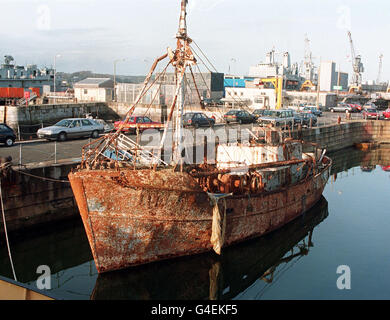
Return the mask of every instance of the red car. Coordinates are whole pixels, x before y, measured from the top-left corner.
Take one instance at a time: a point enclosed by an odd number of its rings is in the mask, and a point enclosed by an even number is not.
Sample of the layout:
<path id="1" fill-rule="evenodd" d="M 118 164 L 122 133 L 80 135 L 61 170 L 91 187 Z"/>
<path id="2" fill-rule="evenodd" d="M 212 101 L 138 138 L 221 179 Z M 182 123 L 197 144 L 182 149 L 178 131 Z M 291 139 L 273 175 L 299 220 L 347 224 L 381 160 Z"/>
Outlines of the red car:
<path id="1" fill-rule="evenodd" d="M 361 112 L 363 108 L 362 107 L 361 105 L 357 104 L 349 104 L 354 112 Z"/>
<path id="2" fill-rule="evenodd" d="M 363 113 L 363 118 L 366 119 L 378 119 L 380 118 L 380 114 L 378 110 L 374 108 L 364 108 Z"/>
<path id="3" fill-rule="evenodd" d="M 388 172 L 390 172 L 390 166 L 382 166 L 382 170 Z"/>
<path id="4" fill-rule="evenodd" d="M 386 109 L 383 113 L 383 117 L 386 119 L 390 119 L 390 108 Z"/>
<path id="5" fill-rule="evenodd" d="M 123 123 L 122 132 L 128 132 L 132 134 L 136 133 L 137 128 L 139 128 L 140 132 L 141 132 L 148 129 L 160 129 L 164 127 L 164 126 L 165 125 L 160 122 L 156 122 L 152 121 L 149 117 L 143 116 L 132 116 L 125 124 L 124 121 L 118 121 L 114 123 L 114 127 L 117 131 Z"/>

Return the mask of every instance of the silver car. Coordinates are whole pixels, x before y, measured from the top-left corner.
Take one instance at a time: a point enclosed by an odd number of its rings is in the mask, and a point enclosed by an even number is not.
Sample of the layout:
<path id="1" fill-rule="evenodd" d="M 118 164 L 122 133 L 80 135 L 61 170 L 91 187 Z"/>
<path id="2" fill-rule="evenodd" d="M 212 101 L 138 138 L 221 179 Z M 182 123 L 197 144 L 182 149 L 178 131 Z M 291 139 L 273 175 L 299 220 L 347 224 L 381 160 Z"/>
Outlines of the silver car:
<path id="1" fill-rule="evenodd" d="M 43 139 L 64 141 L 70 138 L 88 137 L 97 138 L 99 137 L 99 134 L 104 133 L 104 127 L 102 124 L 98 123 L 91 119 L 81 118 L 73 118 L 69 119 L 64 119 L 58 122 L 52 126 L 43 128 L 38 130 L 37 133 L 38 138 L 43 138 Z"/>
<path id="2" fill-rule="evenodd" d="M 333 112 L 347 112 L 347 111 L 351 113 L 353 111 L 351 106 L 348 104 L 342 103 L 338 103 L 337 106 L 333 107 L 330 108 L 330 111 Z"/>
<path id="3" fill-rule="evenodd" d="M 262 125 L 268 125 L 270 124 L 275 127 L 280 127 L 287 126 L 292 127 L 294 124 L 294 117 L 293 110 L 286 109 L 282 110 L 266 110 L 263 115 L 264 116 L 259 117 L 257 121 Z"/>

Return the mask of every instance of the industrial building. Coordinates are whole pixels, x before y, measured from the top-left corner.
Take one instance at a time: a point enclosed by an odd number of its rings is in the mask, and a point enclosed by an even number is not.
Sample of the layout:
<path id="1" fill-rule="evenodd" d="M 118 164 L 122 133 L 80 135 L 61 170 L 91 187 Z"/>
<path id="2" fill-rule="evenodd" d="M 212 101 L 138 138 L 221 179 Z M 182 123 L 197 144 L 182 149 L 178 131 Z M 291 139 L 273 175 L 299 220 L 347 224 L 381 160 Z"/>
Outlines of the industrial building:
<path id="1" fill-rule="evenodd" d="M 323 62 L 321 65 L 321 77 L 320 82 L 321 92 L 317 93 L 316 87 L 313 81 L 317 84 L 318 76 L 315 72 L 315 68 L 312 59 L 311 52 L 307 48 L 305 56 L 304 68 L 300 71 L 297 63 L 291 64 L 290 54 L 287 52 L 282 53 L 283 59 L 281 63 L 277 62 L 275 49 L 266 54 L 266 61 L 255 66 L 250 67 L 249 76 L 225 76 L 225 96 L 221 101 L 227 106 L 234 107 L 242 105 L 252 108 L 252 109 L 261 108 L 273 109 L 278 107 L 277 100 L 277 96 L 279 91 L 281 103 L 279 106 L 284 108 L 297 106 L 301 104 L 316 105 L 317 101 L 325 108 L 333 107 L 337 102 L 337 96 L 335 92 L 335 86 L 339 85 L 344 90 L 348 90 L 348 74 L 340 72 L 336 72 L 336 67 L 334 62 Z M 302 85 L 307 79 L 310 84 L 309 90 L 304 90 Z M 274 88 L 277 83 L 275 79 L 281 79 L 280 90 Z M 303 77 L 304 74 L 307 78 Z"/>
<path id="2" fill-rule="evenodd" d="M 7 54 L 4 58 L 4 63 L 0 65 L 0 88 L 4 89 L 0 91 L 0 102 L 10 101 L 20 99 L 24 97 L 26 92 L 39 96 L 50 91 L 54 86 L 54 69 L 44 68 L 39 69 L 36 65 L 31 65 L 23 66 L 14 64 L 14 58 Z M 61 79 L 57 79 L 58 83 L 58 88 L 60 88 Z"/>
<path id="3" fill-rule="evenodd" d="M 171 104 L 175 95 L 176 88 L 175 75 L 172 73 L 167 73 L 163 75 L 156 74 L 158 78 L 155 84 L 142 98 L 140 104 L 167 105 Z M 217 73 L 209 72 L 207 73 L 194 73 L 197 88 L 202 100 L 211 100 L 217 102 L 224 97 L 224 73 Z M 126 103 L 134 103 L 139 93 L 143 86 L 143 83 L 139 84 L 117 83 L 116 86 L 116 92 L 117 102 Z M 191 74 L 186 74 L 185 80 L 185 103 L 188 105 L 199 104 L 199 96 L 192 78 Z"/>
<path id="4" fill-rule="evenodd" d="M 283 77 L 284 81 L 283 88 L 290 90 L 299 90 L 301 84 L 304 80 L 299 74 L 299 68 L 297 63 L 291 64 L 290 54 L 287 52 L 282 53 L 283 57 L 282 63 L 278 63 L 276 57 L 280 53 L 277 53 L 274 49 L 266 54 L 266 60 L 264 63 L 260 63 L 255 66 L 251 66 L 249 72 L 249 77 L 256 78 L 264 78 Z"/>
<path id="5" fill-rule="evenodd" d="M 261 109 L 266 108 L 270 109 L 274 109 L 276 105 L 276 97 L 275 90 L 273 89 L 260 88 L 252 86 L 243 88 L 241 87 L 225 87 L 226 92 L 225 97 L 221 101 L 228 107 L 235 107 L 244 106 L 255 109 L 257 108 Z"/>
<path id="6" fill-rule="evenodd" d="M 251 82 L 256 78 L 252 77 L 241 76 L 229 75 L 225 75 L 224 84 L 225 88 L 228 87 L 238 87 L 245 88 L 246 86 L 246 82 L 249 81 Z"/>
<path id="7" fill-rule="evenodd" d="M 286 91 L 284 97 L 284 105 L 288 107 L 297 107 L 303 104 L 307 105 L 316 106 L 317 104 L 317 92 L 295 91 Z M 337 104 L 337 92 L 318 92 L 318 102 L 321 107 L 327 109 Z"/>
<path id="8" fill-rule="evenodd" d="M 322 61 L 320 65 L 319 81 L 320 85 L 320 91 L 332 92 L 333 91 L 348 91 L 348 73 L 336 71 L 336 63 L 332 61 Z"/>
<path id="9" fill-rule="evenodd" d="M 77 101 L 102 102 L 109 102 L 113 101 L 114 95 L 113 97 L 114 91 L 114 83 L 112 79 L 108 78 L 87 78 L 74 84 L 74 94 Z"/>
<path id="10" fill-rule="evenodd" d="M 256 86 L 253 81 L 252 83 L 247 82 L 247 87 L 243 88 L 239 87 L 231 87 L 225 88 L 226 92 L 226 97 L 222 100 L 226 106 L 234 107 L 245 106 L 254 109 L 275 109 L 277 102 L 277 94 L 274 88 L 271 89 L 260 86 Z M 291 90 L 283 90 L 282 95 L 282 108 L 296 107 L 301 104 L 316 105 L 317 101 L 317 92 L 311 92 Z M 324 108 L 329 108 L 333 106 L 337 103 L 337 95 L 333 92 L 320 92 L 318 95 L 319 104 Z"/>

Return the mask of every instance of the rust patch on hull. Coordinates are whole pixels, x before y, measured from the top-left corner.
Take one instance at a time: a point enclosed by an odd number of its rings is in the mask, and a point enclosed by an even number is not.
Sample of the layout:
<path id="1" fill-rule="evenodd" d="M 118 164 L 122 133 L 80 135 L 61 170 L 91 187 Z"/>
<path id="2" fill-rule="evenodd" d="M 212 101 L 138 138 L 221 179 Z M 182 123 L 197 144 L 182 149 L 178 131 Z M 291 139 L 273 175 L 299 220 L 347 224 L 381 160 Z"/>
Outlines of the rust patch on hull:
<path id="1" fill-rule="evenodd" d="M 212 231 L 213 207 L 207 194 L 189 173 L 177 172 L 167 169 L 157 171 L 149 170 L 134 170 L 126 168 L 120 171 L 114 170 L 85 170 L 68 174 L 80 212 L 99 274 L 100 273 L 175 257 L 196 254 L 212 250 L 210 239 Z M 321 171 L 295 184 L 276 191 L 236 195 L 226 198 L 226 230 L 224 246 L 260 236 L 279 228 L 311 208 L 320 198 L 330 174 L 331 160 L 327 158 L 327 164 Z M 220 201 L 220 210 L 225 209 Z"/>

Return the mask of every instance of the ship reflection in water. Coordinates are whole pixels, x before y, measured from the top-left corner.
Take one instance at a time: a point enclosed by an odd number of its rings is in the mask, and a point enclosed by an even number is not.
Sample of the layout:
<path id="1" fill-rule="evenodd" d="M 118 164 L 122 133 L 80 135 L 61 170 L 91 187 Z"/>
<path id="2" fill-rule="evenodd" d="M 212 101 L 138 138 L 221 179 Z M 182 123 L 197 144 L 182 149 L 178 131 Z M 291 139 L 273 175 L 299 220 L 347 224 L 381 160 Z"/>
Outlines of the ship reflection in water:
<path id="1" fill-rule="evenodd" d="M 99 275 L 90 299 L 117 299 L 142 300 L 146 299 L 157 300 L 195 299 L 199 300 L 208 299 L 230 299 L 234 298 L 260 279 L 266 283 L 271 283 L 274 279 L 274 273 L 281 265 L 293 263 L 293 261 L 309 254 L 310 249 L 313 245 L 312 238 L 314 228 L 328 216 L 328 203 L 323 196 L 315 207 L 283 228 L 261 238 L 253 240 L 234 246 L 226 248 L 221 256 L 210 253 L 189 257 L 170 260 L 114 272 Z"/>

